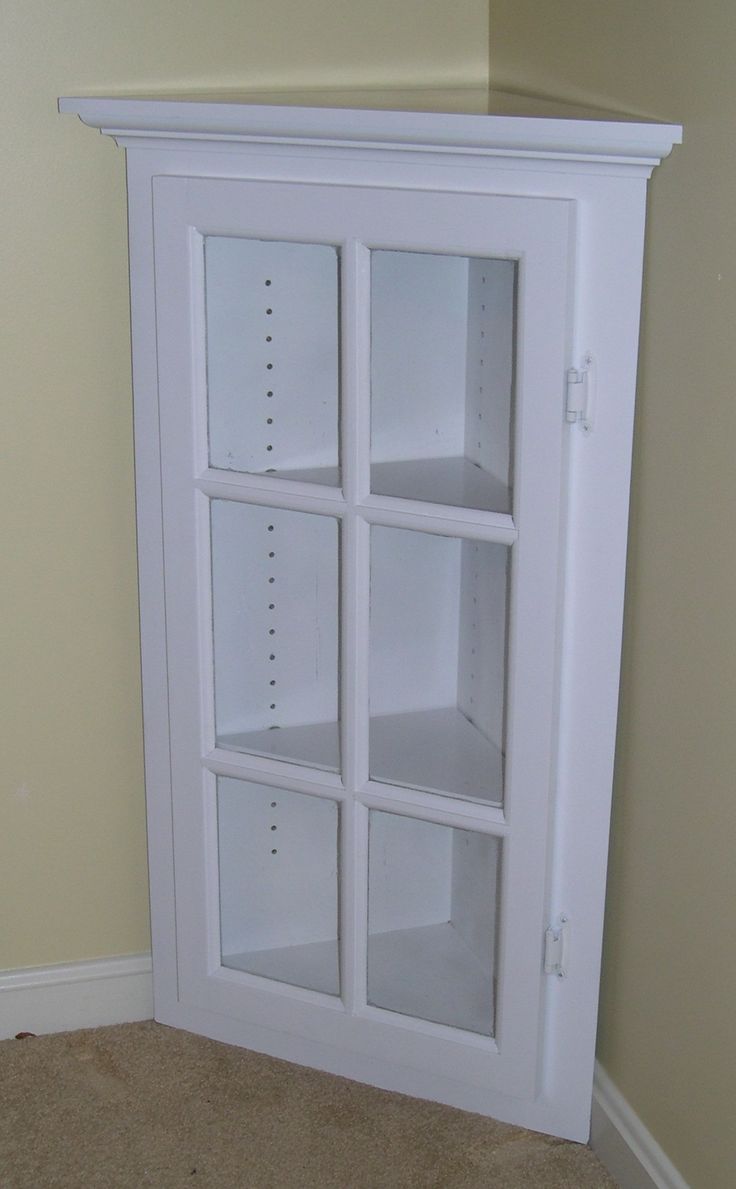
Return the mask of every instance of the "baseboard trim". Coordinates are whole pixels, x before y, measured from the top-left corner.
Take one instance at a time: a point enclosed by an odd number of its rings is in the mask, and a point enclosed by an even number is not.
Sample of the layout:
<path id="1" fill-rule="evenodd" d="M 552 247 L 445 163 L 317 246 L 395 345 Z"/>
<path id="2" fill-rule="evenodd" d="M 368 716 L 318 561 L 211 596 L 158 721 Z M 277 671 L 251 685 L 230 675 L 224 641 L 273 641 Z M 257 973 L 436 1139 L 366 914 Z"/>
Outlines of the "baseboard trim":
<path id="1" fill-rule="evenodd" d="M 591 1124 L 591 1147 L 622 1189 L 690 1189 L 686 1182 L 636 1114 L 600 1064 L 596 1063 Z"/>
<path id="2" fill-rule="evenodd" d="M 0 1040 L 12 1037 L 22 1031 L 43 1034 L 149 1019 L 153 1017 L 152 967 L 150 953 L 57 965 L 0 971 Z"/>

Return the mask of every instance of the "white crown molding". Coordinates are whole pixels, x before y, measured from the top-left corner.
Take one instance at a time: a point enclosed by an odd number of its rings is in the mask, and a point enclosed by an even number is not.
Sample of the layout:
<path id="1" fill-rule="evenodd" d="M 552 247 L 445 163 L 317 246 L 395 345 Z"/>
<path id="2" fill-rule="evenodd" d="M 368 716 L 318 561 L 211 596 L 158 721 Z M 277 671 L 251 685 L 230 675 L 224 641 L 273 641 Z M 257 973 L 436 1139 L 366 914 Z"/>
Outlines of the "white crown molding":
<path id="1" fill-rule="evenodd" d="M 245 144 L 294 143 L 335 149 L 374 150 L 400 149 L 414 153 L 437 152 L 478 156 L 597 161 L 652 170 L 681 140 L 680 126 L 616 119 L 590 119 L 423 111 L 371 110 L 358 107 L 292 106 L 287 102 L 253 103 L 245 95 L 242 102 L 200 102 L 187 97 L 186 101 L 166 99 L 69 97 L 59 99 L 59 112 L 77 114 L 83 122 L 116 139 L 121 144 L 202 140 Z"/>
<path id="2" fill-rule="evenodd" d="M 148 1019 L 153 1017 L 152 965 L 149 953 L 59 965 L 0 971 L 0 1040 L 12 1037 L 23 1031 L 42 1034 Z"/>

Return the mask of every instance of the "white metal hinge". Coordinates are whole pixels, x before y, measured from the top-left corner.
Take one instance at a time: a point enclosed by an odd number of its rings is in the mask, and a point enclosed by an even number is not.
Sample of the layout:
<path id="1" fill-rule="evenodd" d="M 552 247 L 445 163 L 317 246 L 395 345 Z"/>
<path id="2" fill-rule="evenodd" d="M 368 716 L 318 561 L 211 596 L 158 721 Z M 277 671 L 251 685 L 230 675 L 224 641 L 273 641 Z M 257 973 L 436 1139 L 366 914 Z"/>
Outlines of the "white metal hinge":
<path id="1" fill-rule="evenodd" d="M 573 368 L 567 369 L 566 419 L 567 423 L 579 423 L 585 433 L 591 432 L 593 425 L 593 421 L 595 398 L 595 366 L 594 359 L 591 353 L 587 353 L 584 358 L 583 366 L 580 370 Z"/>
<path id="2" fill-rule="evenodd" d="M 560 978 L 564 978 L 567 973 L 569 934 L 569 919 L 564 915 L 559 917 L 559 922 L 557 926 L 550 926 L 545 933 L 544 958 L 544 973 L 556 975 Z"/>

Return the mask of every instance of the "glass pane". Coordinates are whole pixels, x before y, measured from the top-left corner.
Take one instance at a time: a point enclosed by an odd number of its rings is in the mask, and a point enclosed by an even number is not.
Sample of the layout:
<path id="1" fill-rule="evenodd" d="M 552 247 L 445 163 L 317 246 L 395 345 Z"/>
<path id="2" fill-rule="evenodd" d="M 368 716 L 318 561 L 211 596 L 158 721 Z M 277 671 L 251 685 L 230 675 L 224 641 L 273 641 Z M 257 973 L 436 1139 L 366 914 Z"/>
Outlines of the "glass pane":
<path id="1" fill-rule="evenodd" d="M 500 805 L 503 800 L 503 774 L 509 550 L 505 546 L 379 526 L 371 529 L 370 690 L 370 774 L 373 779 Z"/>
<path id="2" fill-rule="evenodd" d="M 339 995 L 337 851 L 338 808 L 332 801 L 228 778 L 217 778 L 221 948 L 221 959 L 224 966 L 334 995 Z"/>
<path id="3" fill-rule="evenodd" d="M 371 486 L 374 493 L 505 512 L 511 508 L 511 446 L 514 361 L 516 265 L 514 261 L 380 250 L 371 254 Z"/>
<path id="4" fill-rule="evenodd" d="M 375 1006 L 487 1035 L 494 1035 L 494 990 L 500 842 L 496 837 L 376 811 L 370 814 L 369 879 L 368 1001 Z"/>
<path id="5" fill-rule="evenodd" d="M 208 236 L 205 241 L 208 416 L 210 466 L 277 476 L 338 485 L 338 250 L 330 246 Z"/>
<path id="6" fill-rule="evenodd" d="M 338 668 L 338 525 L 329 517 L 217 500 L 211 506 L 215 711 L 217 743 L 223 747 L 335 770 L 339 769 Z"/>

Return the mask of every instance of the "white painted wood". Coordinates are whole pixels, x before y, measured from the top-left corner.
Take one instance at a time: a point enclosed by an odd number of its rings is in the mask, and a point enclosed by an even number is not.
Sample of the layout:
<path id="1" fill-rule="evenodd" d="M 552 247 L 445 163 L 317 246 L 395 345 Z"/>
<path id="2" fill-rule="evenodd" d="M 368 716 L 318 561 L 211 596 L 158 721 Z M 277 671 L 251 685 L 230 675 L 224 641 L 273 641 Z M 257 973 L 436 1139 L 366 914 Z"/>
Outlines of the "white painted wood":
<path id="1" fill-rule="evenodd" d="M 370 648 L 370 702 L 372 715 L 393 714 L 453 705 L 456 699 L 457 681 L 461 554 L 461 543 L 458 539 L 374 525 L 371 531 Z"/>
<path id="2" fill-rule="evenodd" d="M 615 720 L 646 177 L 680 134 L 662 126 L 223 105 L 71 100 L 66 105 L 128 146 L 141 550 L 141 576 L 157 1013 L 161 1020 L 292 1059 L 578 1139 L 587 1139 Z M 370 525 L 443 536 L 449 551 L 485 540 L 510 548 L 505 704 L 482 689 L 486 730 L 492 737 L 504 719 L 506 807 L 368 781 L 368 542 Z M 342 777 L 301 763 L 214 748 L 207 669 L 212 657 L 206 502 L 217 498 L 342 521 L 341 683 Z M 334 467 L 297 469 L 299 480 L 212 471 L 206 467 L 206 361 L 202 275 L 207 235 L 337 247 L 341 261 L 341 490 L 334 488 Z M 453 457 L 374 460 L 374 493 L 369 495 L 370 255 L 374 251 L 500 261 L 497 292 L 508 322 L 510 269 L 515 271 L 513 519 L 495 499 L 509 484 L 504 472 L 484 504 L 464 493 L 457 463 L 467 453 L 479 357 L 464 377 L 463 437 Z M 214 771 L 341 801 L 340 968 L 345 999 L 220 966 Z M 472 953 L 495 952 L 495 1038 L 366 1005 L 367 819 L 370 804 L 409 821 L 467 830 L 479 856 L 501 837 L 501 863 L 487 864 L 498 921 L 471 909 L 468 874 L 449 880 L 450 909 Z M 590 350 L 600 363 L 595 433 L 585 437 L 563 423 L 564 372 Z M 571 958 L 568 978 L 543 980 L 540 967 L 544 926 L 563 911 L 570 918 Z M 454 688 L 445 708 L 469 704 L 468 632 L 453 639 Z M 460 616 L 472 588 L 465 564 L 454 581 L 452 599 Z M 497 317 L 496 359 L 508 354 L 508 327 Z M 482 322 L 465 310 L 466 351 Z M 382 485 L 381 467 L 392 467 L 401 495 Z M 500 590 L 501 568 L 477 581 Z M 487 653 L 500 659 L 498 620 Z M 498 366 L 498 391 L 508 383 L 508 363 Z M 464 291 L 475 302 L 473 277 Z"/>
<path id="3" fill-rule="evenodd" d="M 457 704 L 458 708 L 502 762 L 505 743 L 505 717 L 507 680 L 509 585 L 510 551 L 501 547 L 475 541 L 462 541 L 461 560 L 457 678 Z M 489 770 L 498 781 L 502 789 L 503 771 Z"/>
<path id="4" fill-rule="evenodd" d="M 23 1031 L 39 1034 L 62 1032 L 149 1019 L 153 1016 L 152 965 L 149 953 L 48 966 L 0 971 L 0 1039 L 8 1039 Z"/>
<path id="5" fill-rule="evenodd" d="M 315 768 L 323 772 L 338 772 L 340 765 L 340 736 L 339 725 L 337 721 L 325 723 L 311 723 L 304 725 L 270 727 L 263 730 L 244 731 L 219 734 L 218 743 L 221 748 L 251 756 L 258 756 L 268 759 L 292 761 Z"/>
<path id="6" fill-rule="evenodd" d="M 372 1005 L 404 1015 L 484 1035 L 491 1033 L 493 1025 L 493 983 L 489 974 L 451 921 L 380 933 L 371 933 L 368 944 L 368 998 Z"/>
<path id="7" fill-rule="evenodd" d="M 503 756 L 500 748 L 485 736 L 456 706 L 372 716 L 370 722 L 371 756 L 371 776 L 374 781 L 456 796 L 501 806 L 503 798 Z"/>
<path id="8" fill-rule="evenodd" d="M 497 873 L 499 844 L 496 838 L 390 813 L 371 813 L 369 864 L 368 1000 L 372 1005 L 491 1036 L 494 1028 L 493 997 Z"/>
<path id="9" fill-rule="evenodd" d="M 280 474 L 327 467 L 335 478 L 338 465 L 338 257 L 336 249 L 326 246 L 208 235 L 204 240 L 209 444 L 210 464 L 216 468 Z"/>
<path id="10" fill-rule="evenodd" d="M 230 969 L 239 970 L 290 985 L 309 988 L 315 991 L 329 995 L 337 995 L 340 983 L 338 940 L 308 942 L 282 947 L 270 947 L 261 951 L 253 950 L 223 954 L 223 965 Z"/>
<path id="11" fill-rule="evenodd" d="M 371 450 L 373 463 L 462 455 L 464 443 L 464 402 L 467 343 L 468 259 L 460 256 L 446 256 L 427 253 L 376 250 L 371 253 Z"/>
<path id="12" fill-rule="evenodd" d="M 516 304 L 516 266 L 512 260 L 471 260 L 469 264 L 468 287 L 467 348 L 464 444 L 464 455 L 504 491 L 510 493 L 512 450 L 511 436 L 514 374 L 514 323 Z M 510 511 L 509 495 L 506 502 L 493 505 L 499 511 Z M 461 503 L 472 505 L 473 500 L 465 499 Z"/>
<path id="13" fill-rule="evenodd" d="M 681 130 L 673 125 L 618 120 L 564 119 L 423 112 L 331 110 L 327 107 L 292 107 L 285 98 L 285 106 L 247 103 L 247 94 L 241 103 L 203 103 L 145 99 L 61 98 L 59 111 L 77 113 L 83 121 L 119 139 L 182 138 L 186 140 L 275 141 L 283 140 L 338 144 L 400 147 L 414 153 L 440 146 L 447 153 L 462 151 L 500 155 L 606 160 L 652 169 L 681 139 Z"/>
<path id="14" fill-rule="evenodd" d="M 688 1184 L 601 1066 L 596 1064 L 594 1084 L 590 1143 L 594 1151 L 622 1189 L 689 1189 Z"/>
<path id="15" fill-rule="evenodd" d="M 432 457 L 373 463 L 371 467 L 371 490 L 377 494 L 451 505 L 462 508 L 478 508 L 493 511 L 506 512 L 511 509 L 507 482 L 496 478 L 464 456 L 452 457 Z"/>
<path id="16" fill-rule="evenodd" d="M 338 524 L 332 518 L 220 500 L 211 501 L 211 532 L 215 706 L 218 738 L 250 732 L 271 732 L 312 723 L 338 724 Z M 287 753 L 285 740 L 276 745 L 275 754 L 306 762 L 315 759 L 312 747 L 307 756 Z M 321 766 L 332 766 L 332 748 L 317 760 Z M 301 736 L 286 736 L 296 742 Z M 254 748 L 263 755 L 263 745 Z"/>
<path id="17" fill-rule="evenodd" d="M 224 965 L 234 965 L 230 955 L 238 954 L 237 967 L 260 974 L 257 960 L 251 965 L 246 953 L 307 946 L 324 942 L 338 943 L 338 861 L 337 806 L 333 801 L 221 777 L 218 783 L 218 850 L 221 953 Z M 331 963 L 331 979 L 325 971 L 312 982 L 313 972 L 305 967 L 297 984 L 339 994 L 336 962 Z"/>

